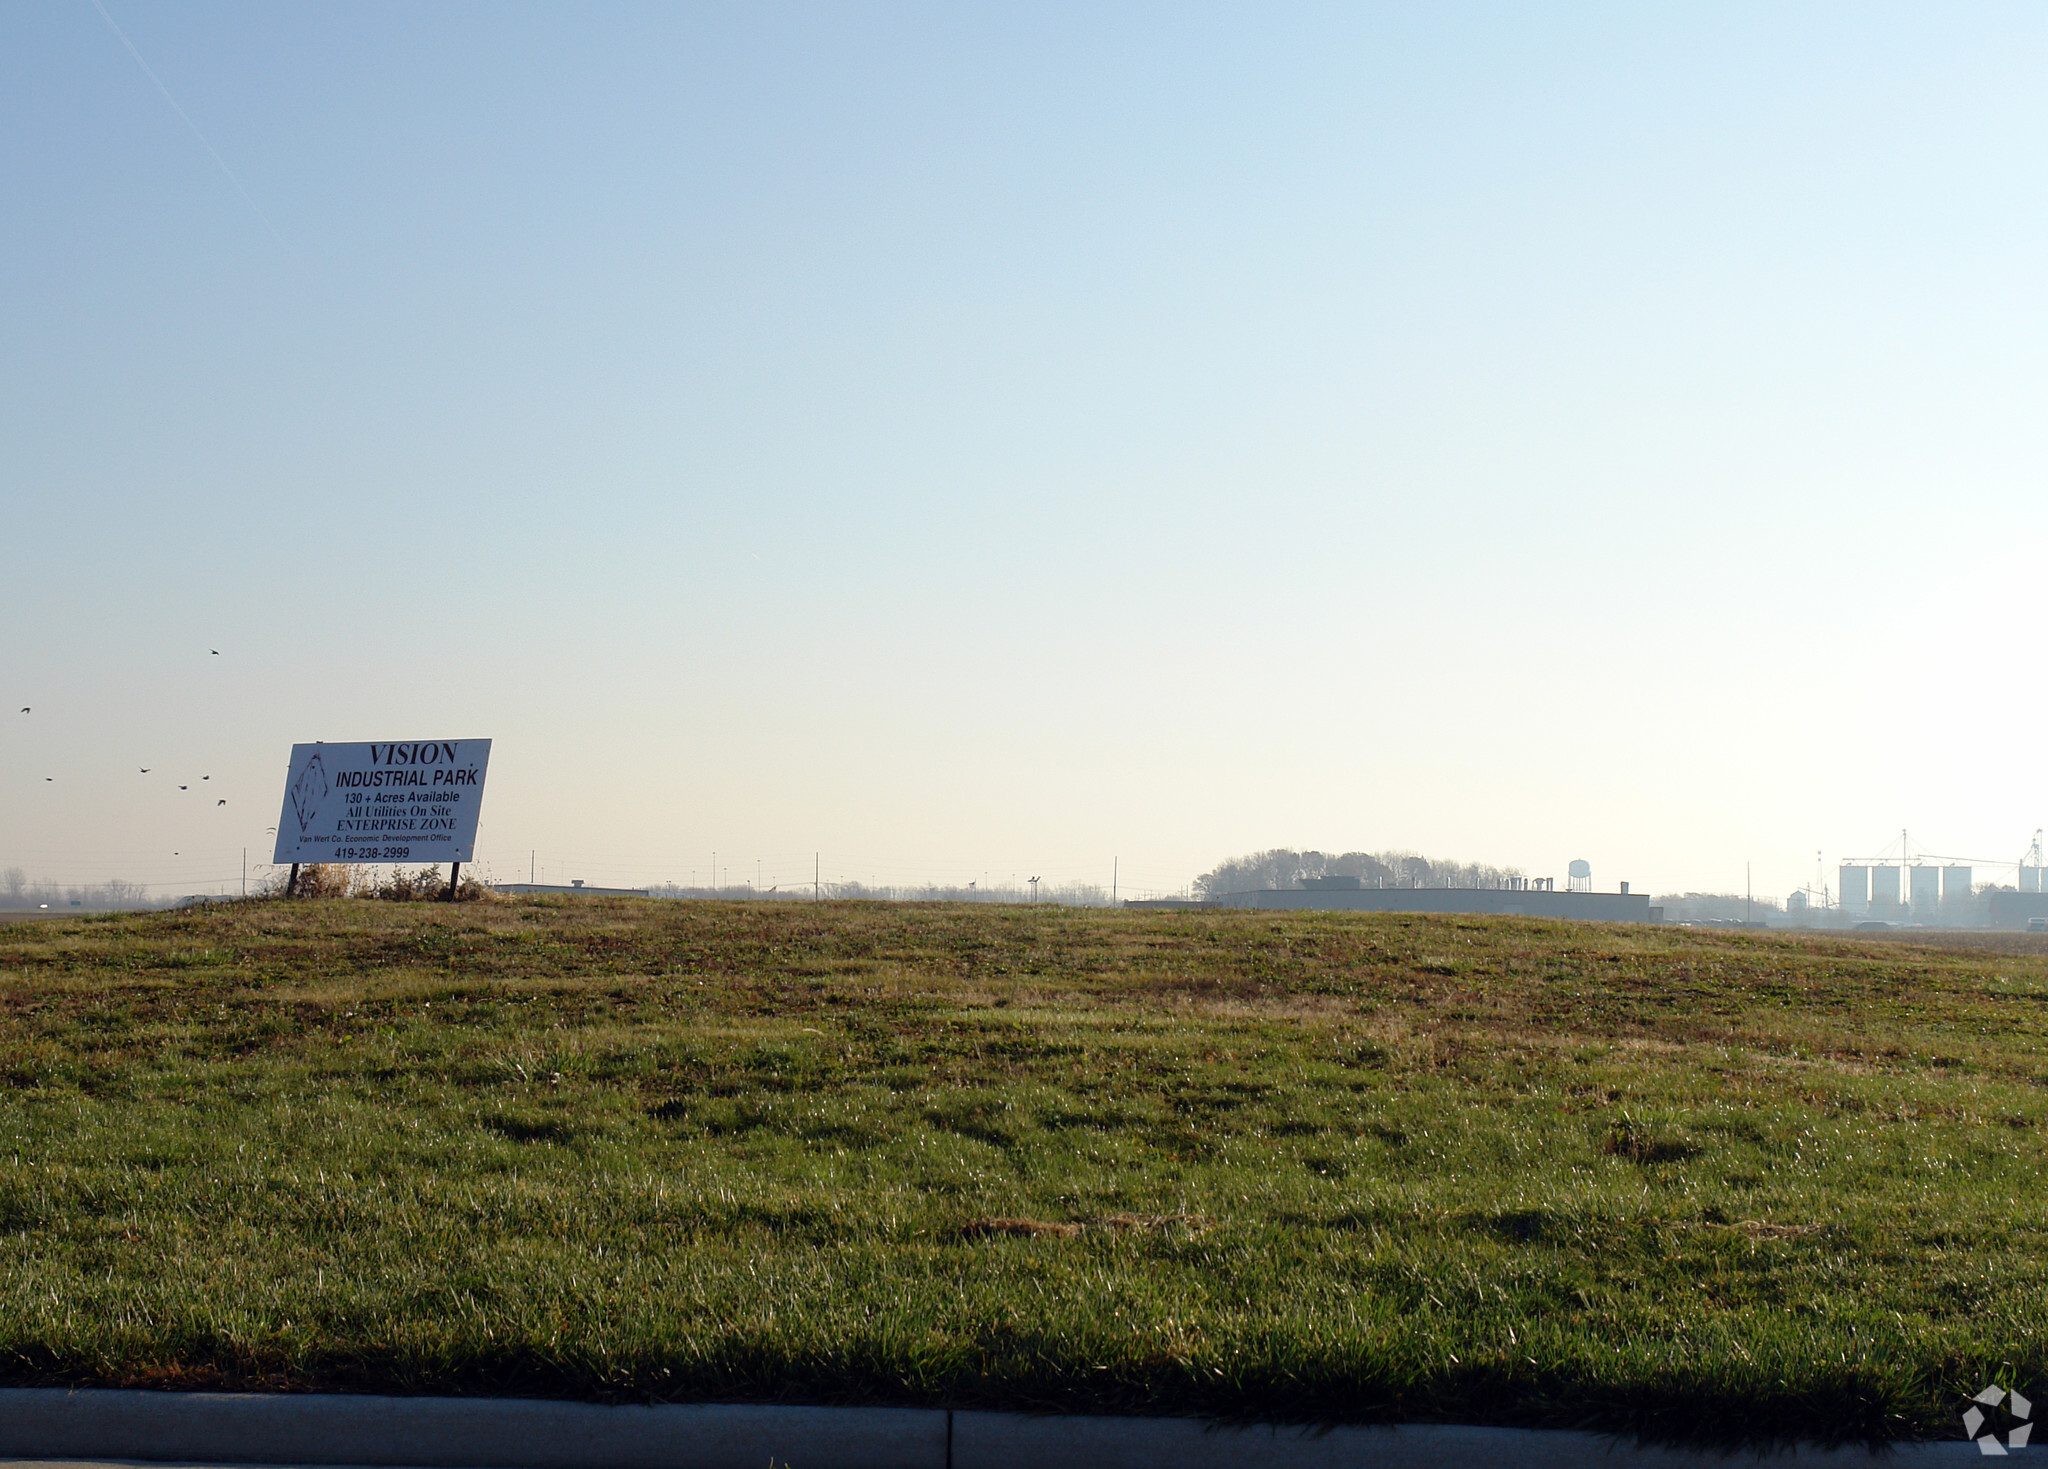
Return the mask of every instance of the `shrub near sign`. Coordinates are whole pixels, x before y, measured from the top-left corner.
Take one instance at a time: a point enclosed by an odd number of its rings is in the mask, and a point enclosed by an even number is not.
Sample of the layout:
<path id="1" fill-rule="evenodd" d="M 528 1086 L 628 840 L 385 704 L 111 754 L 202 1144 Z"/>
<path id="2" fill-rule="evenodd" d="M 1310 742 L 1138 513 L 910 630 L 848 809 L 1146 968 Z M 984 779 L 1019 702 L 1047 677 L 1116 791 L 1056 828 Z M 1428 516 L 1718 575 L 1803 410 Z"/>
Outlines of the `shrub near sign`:
<path id="1" fill-rule="evenodd" d="M 482 740 L 299 744 L 293 747 L 274 859 L 275 863 L 374 862 L 465 863 L 471 860 L 491 741 Z"/>

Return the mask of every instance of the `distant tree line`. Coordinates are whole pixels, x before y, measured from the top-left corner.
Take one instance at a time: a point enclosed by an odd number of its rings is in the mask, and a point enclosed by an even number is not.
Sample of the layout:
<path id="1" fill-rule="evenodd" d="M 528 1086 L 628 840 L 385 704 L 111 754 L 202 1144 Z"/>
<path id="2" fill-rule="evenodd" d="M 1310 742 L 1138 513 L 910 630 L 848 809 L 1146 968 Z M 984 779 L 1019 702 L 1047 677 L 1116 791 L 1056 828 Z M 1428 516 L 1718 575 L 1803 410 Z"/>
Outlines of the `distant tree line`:
<path id="1" fill-rule="evenodd" d="M 1664 921 L 1671 923 L 1723 923 L 1749 921 L 1763 921 L 1775 926 L 1781 924 L 1786 916 L 1782 904 L 1774 899 L 1733 894 L 1689 892 L 1654 896 L 1650 903 L 1662 908 Z"/>
<path id="2" fill-rule="evenodd" d="M 1357 876 L 1365 887 L 1417 887 L 1500 888 L 1524 873 L 1518 868 L 1439 860 L 1408 852 L 1352 852 L 1336 854 L 1286 849 L 1272 849 L 1229 860 L 1195 880 L 1194 889 L 1199 898 L 1216 899 L 1231 893 L 1296 888 L 1302 880 L 1334 876 Z"/>
<path id="3" fill-rule="evenodd" d="M 21 867 L 11 867 L 0 873 L 0 907 L 11 909 L 65 908 L 72 907 L 101 910 L 129 910 L 157 906 L 142 885 L 118 880 L 92 885 L 61 885 L 45 880 L 31 880 Z"/>
<path id="4" fill-rule="evenodd" d="M 716 889 L 657 883 L 645 889 L 650 896 L 668 899 L 716 899 L 730 901 L 806 901 L 816 896 L 832 900 L 971 902 L 1025 904 L 1033 902 L 1071 906 L 1109 906 L 1109 890 L 1093 884 L 1040 882 L 1034 895 L 1030 886 L 934 885 L 872 885 L 855 882 L 825 882 L 815 889 L 811 883 L 801 882 L 786 887 L 758 889 L 750 885 L 724 886 Z"/>

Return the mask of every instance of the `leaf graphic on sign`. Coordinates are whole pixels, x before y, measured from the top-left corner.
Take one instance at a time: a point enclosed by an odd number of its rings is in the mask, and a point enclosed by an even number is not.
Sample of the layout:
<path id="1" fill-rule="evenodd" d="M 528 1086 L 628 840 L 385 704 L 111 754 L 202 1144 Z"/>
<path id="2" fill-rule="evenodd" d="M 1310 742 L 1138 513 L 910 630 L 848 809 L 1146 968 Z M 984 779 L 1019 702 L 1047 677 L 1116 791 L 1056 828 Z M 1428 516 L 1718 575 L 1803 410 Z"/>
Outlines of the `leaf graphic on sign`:
<path id="1" fill-rule="evenodd" d="M 292 787 L 290 795 L 292 806 L 301 828 L 302 835 L 315 819 L 329 792 L 322 756 L 316 753 Z"/>

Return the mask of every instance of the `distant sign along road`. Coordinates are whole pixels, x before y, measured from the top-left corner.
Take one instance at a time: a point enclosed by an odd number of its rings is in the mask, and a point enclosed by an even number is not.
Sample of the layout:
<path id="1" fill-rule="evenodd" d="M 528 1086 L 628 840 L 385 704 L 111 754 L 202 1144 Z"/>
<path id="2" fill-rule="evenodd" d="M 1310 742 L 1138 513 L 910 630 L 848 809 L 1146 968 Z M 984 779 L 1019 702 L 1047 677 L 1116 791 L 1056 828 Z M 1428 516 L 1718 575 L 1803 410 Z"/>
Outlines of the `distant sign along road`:
<path id="1" fill-rule="evenodd" d="M 293 748 L 274 858 L 275 863 L 330 862 L 465 863 L 471 861 L 491 742 L 486 740 L 296 744 Z"/>

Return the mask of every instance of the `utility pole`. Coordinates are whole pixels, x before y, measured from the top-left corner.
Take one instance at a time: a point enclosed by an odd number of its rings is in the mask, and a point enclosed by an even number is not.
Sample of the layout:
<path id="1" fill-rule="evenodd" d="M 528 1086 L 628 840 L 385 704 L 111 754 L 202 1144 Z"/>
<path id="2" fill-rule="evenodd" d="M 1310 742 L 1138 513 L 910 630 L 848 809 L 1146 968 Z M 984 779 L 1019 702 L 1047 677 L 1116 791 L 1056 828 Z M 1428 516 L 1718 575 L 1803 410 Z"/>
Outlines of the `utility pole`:
<path id="1" fill-rule="evenodd" d="M 1745 866 L 1745 926 L 1751 921 L 1751 864 L 1746 861 Z"/>
<path id="2" fill-rule="evenodd" d="M 536 880 L 535 876 L 537 860 L 537 849 L 530 849 L 530 862 L 529 885 L 534 885 Z"/>
<path id="3" fill-rule="evenodd" d="M 1120 863 L 1120 858 L 1113 856 L 1112 901 L 1112 908 L 1116 907 L 1117 887 Z"/>
<path id="4" fill-rule="evenodd" d="M 814 852 L 814 902 L 821 900 L 821 853 Z"/>
<path id="5" fill-rule="evenodd" d="M 245 846 L 242 850 L 242 872 L 241 895 L 246 899 L 247 893 L 247 850 Z"/>

